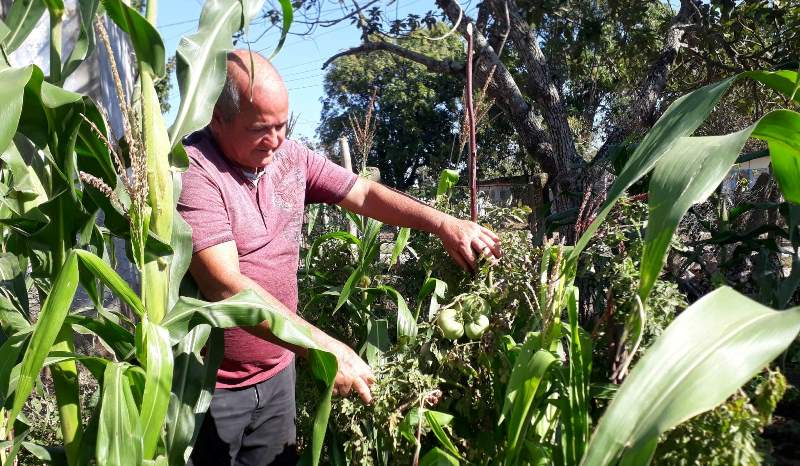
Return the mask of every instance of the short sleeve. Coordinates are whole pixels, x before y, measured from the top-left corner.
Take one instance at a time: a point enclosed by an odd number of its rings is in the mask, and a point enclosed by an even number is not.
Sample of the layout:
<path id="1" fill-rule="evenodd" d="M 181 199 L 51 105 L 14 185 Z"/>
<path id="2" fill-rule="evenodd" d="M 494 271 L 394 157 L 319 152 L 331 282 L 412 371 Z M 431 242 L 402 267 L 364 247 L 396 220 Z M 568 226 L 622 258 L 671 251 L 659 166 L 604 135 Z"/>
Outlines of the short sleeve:
<path id="1" fill-rule="evenodd" d="M 199 165 L 192 158 L 188 170 L 182 174 L 182 189 L 177 208 L 182 217 L 192 227 L 193 253 L 221 243 L 234 240 L 231 224 L 220 189 L 208 172 Z"/>
<path id="2" fill-rule="evenodd" d="M 314 152 L 303 146 L 298 144 L 301 155 L 300 160 L 306 160 L 306 204 L 319 203 L 335 204 L 343 200 L 349 192 L 357 180 L 356 174 L 336 164 L 322 155 Z"/>

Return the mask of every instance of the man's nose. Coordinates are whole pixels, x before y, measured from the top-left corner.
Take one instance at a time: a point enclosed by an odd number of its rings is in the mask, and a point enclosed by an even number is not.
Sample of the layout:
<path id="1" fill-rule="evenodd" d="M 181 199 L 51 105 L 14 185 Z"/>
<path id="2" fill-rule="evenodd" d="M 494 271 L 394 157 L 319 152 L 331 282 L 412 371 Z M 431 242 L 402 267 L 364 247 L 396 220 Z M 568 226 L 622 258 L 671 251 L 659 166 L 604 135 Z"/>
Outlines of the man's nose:
<path id="1" fill-rule="evenodd" d="M 273 129 L 268 131 L 260 141 L 260 145 L 265 148 L 271 150 L 276 150 L 279 144 L 278 132 Z"/>

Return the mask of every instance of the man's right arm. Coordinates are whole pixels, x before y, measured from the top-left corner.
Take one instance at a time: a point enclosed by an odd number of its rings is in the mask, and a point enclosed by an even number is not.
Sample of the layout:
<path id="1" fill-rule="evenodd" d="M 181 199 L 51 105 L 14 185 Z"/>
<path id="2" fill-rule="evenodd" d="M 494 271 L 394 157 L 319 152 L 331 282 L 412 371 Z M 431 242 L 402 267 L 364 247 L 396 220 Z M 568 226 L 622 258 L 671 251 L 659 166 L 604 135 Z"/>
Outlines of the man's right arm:
<path id="1" fill-rule="evenodd" d="M 369 386 L 374 382 L 374 376 L 369 366 L 354 352 L 346 345 L 332 338 L 288 309 L 278 300 L 254 281 L 240 273 L 238 255 L 235 243 L 229 240 L 194 253 L 189 270 L 207 300 L 218 301 L 230 297 L 243 290 L 251 289 L 257 292 L 263 299 L 296 325 L 304 326 L 310 330 L 313 341 L 336 356 L 339 366 L 334 389 L 336 393 L 344 396 L 354 389 L 365 403 L 371 403 L 371 394 Z M 247 331 L 274 343 L 287 348 L 303 356 L 308 352 L 304 349 L 292 346 L 279 340 L 271 332 L 266 321 L 257 326 L 245 328 Z"/>

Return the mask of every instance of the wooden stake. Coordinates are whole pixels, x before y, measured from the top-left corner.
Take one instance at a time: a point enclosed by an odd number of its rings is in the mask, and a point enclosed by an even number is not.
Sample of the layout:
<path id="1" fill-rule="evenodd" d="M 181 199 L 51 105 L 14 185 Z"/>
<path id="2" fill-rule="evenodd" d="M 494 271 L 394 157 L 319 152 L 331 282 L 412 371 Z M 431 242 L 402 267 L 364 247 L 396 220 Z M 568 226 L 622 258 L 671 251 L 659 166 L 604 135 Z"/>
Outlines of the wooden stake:
<path id="1" fill-rule="evenodd" d="M 475 117 L 473 99 L 473 91 L 472 80 L 473 72 L 472 67 L 473 45 L 473 31 L 472 24 L 468 23 L 466 28 L 467 36 L 466 80 L 465 102 L 469 131 L 469 152 L 470 150 L 469 165 L 470 203 L 471 221 L 477 222 L 477 159 Z"/>

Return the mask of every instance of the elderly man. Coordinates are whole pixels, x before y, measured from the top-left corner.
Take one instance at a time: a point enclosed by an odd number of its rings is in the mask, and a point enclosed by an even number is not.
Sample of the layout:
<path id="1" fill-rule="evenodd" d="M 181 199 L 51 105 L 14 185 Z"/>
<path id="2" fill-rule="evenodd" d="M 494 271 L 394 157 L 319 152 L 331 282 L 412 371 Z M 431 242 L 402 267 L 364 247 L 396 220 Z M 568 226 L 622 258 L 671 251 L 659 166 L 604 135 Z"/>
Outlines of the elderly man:
<path id="1" fill-rule="evenodd" d="M 222 300 L 246 289 L 253 289 L 291 320 L 310 329 L 315 342 L 338 357 L 339 369 L 335 382 L 335 393 L 344 397 L 353 389 L 366 404 L 371 401 L 370 384 L 374 382 L 371 368 L 348 347 L 297 316 L 299 244 L 305 204 L 327 202 L 393 225 L 411 227 L 438 235 L 454 261 L 466 270 L 472 269 L 478 255 L 500 257 L 499 240 L 494 233 L 474 223 L 449 216 L 379 184 L 360 178 L 294 141 L 285 139 L 288 114 L 288 93 L 280 76 L 266 58 L 253 54 L 253 83 L 250 79 L 250 58 L 247 51 L 235 51 L 228 55 L 226 83 L 207 128 L 190 136 L 185 143 L 191 164 L 183 179 L 183 189 L 177 208 L 193 229 L 193 256 L 189 270 L 207 300 Z M 215 393 L 189 463 L 221 465 L 292 464 L 296 461 L 295 444 L 294 353 L 303 355 L 303 350 L 276 341 L 265 323 L 258 327 L 229 329 L 225 334 L 225 355 L 218 373 Z"/>

